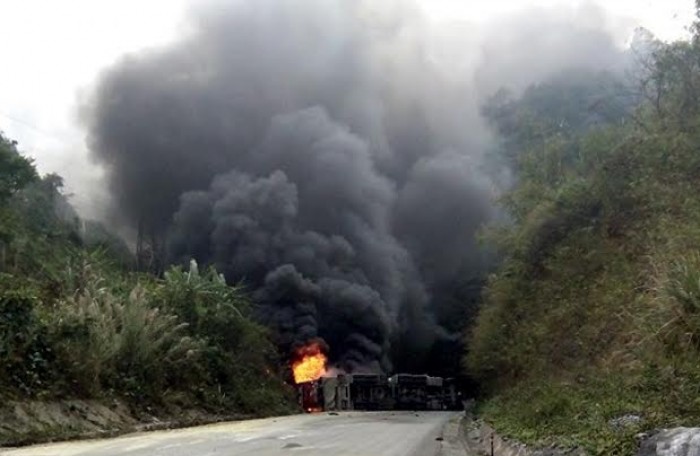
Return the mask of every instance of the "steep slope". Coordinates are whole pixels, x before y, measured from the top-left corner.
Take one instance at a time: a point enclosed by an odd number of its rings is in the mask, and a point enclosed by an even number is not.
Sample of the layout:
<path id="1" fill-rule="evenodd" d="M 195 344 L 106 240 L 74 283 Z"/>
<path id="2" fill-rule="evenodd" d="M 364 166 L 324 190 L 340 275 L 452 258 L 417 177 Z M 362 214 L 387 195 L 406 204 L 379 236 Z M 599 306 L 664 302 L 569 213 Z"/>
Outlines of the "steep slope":
<path id="1" fill-rule="evenodd" d="M 276 414 L 294 411 L 293 390 L 284 383 L 277 354 L 266 329 L 252 320 L 253 305 L 241 287 L 230 287 L 213 268 L 201 272 L 193 261 L 187 271 L 173 266 L 161 277 L 135 271 L 128 247 L 98 224 L 81 222 L 61 192 L 61 178 L 54 175 L 40 177 L 32 164 L 17 151 L 16 144 L 0 135 L 0 403 L 9 404 L 0 411 L 0 445 L 56 437 L 68 437 L 92 430 L 89 416 L 104 416 L 103 409 L 121 410 L 114 419 L 96 420 L 98 426 L 132 426 L 129 420 L 153 416 L 191 422 L 187 412 L 194 411 L 198 421 L 219 416 L 244 416 Z"/>
<path id="2" fill-rule="evenodd" d="M 494 103 L 488 112 L 505 139 L 501 154 L 515 168 L 517 182 L 502 202 L 510 217 L 508 223 L 488 229 L 485 237 L 499 247 L 506 260 L 487 285 L 482 310 L 470 334 L 466 367 L 479 379 L 488 398 L 482 405 L 482 414 L 500 430 L 530 442 L 552 442 L 582 445 L 593 454 L 632 454 L 635 433 L 659 425 L 696 424 L 700 417 L 700 366 L 697 362 L 700 344 L 700 130 L 700 49 L 696 35 L 692 42 L 657 45 L 638 76 L 642 82 L 638 107 L 632 110 L 622 86 L 614 97 L 599 84 L 598 98 L 574 89 L 572 80 L 532 88 L 519 100 Z M 596 111 L 601 105 L 595 101 L 618 100 L 615 116 L 596 116 L 603 122 L 589 122 L 583 113 Z M 573 102 L 568 110 L 554 111 L 537 107 Z M 553 90 L 557 85 L 570 84 L 567 90 Z M 625 416 L 636 416 L 629 421 L 615 420 Z"/>

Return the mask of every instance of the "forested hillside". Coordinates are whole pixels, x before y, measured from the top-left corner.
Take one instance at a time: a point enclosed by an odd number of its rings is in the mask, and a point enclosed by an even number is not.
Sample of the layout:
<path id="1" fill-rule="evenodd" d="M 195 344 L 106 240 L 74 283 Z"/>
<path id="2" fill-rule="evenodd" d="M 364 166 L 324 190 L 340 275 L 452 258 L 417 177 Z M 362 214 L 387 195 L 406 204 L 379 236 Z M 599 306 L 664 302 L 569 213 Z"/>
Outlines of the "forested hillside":
<path id="1" fill-rule="evenodd" d="M 276 351 L 263 327 L 250 320 L 251 304 L 241 288 L 229 286 L 214 269 L 200 271 L 193 261 L 188 270 L 173 267 L 161 278 L 133 271 L 131 254 L 123 242 L 97 224 L 80 221 L 61 192 L 61 178 L 55 175 L 39 176 L 32 162 L 19 155 L 15 143 L 0 135 L 0 401 L 17 400 L 118 399 L 143 409 L 175 404 L 184 408 L 198 408 L 231 414 L 270 414 L 290 410 L 290 392 L 277 372 Z"/>
<path id="2" fill-rule="evenodd" d="M 594 455 L 633 454 L 636 433 L 659 426 L 697 425 L 700 414 L 700 120 L 700 38 L 696 27 L 693 40 L 668 45 L 647 41 L 648 54 L 641 56 L 633 85 L 609 75 L 568 74 L 533 87 L 516 99 L 501 92 L 484 110 L 503 139 L 498 155 L 515 170 L 513 189 L 500 200 L 509 220 L 485 230 L 484 239 L 500 249 L 504 262 L 490 278 L 484 296 L 484 304 L 469 337 L 470 350 L 465 360 L 468 371 L 479 379 L 487 398 L 482 406 L 483 416 L 503 432 L 529 442 L 582 445 Z"/>

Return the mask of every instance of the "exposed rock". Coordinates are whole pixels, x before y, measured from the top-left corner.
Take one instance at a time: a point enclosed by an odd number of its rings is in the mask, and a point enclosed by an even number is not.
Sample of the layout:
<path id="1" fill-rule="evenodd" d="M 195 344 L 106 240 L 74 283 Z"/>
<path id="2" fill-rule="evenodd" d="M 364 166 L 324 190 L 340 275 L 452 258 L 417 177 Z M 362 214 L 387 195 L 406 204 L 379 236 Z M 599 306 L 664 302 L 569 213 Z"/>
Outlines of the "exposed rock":
<path id="1" fill-rule="evenodd" d="M 700 456 L 700 428 L 676 428 L 661 430 L 643 441 L 637 456 Z"/>
<path id="2" fill-rule="evenodd" d="M 612 419 L 608 421 L 608 425 L 615 430 L 623 430 L 633 426 L 639 425 L 643 420 L 641 416 L 633 414 L 627 414 L 622 416 Z"/>

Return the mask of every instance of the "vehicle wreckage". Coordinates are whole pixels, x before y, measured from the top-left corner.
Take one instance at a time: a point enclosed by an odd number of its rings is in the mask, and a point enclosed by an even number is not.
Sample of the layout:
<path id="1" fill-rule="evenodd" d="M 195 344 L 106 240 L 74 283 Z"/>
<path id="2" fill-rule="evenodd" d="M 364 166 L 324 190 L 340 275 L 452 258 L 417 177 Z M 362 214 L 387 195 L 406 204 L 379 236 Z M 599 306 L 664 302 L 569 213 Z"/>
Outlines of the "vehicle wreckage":
<path id="1" fill-rule="evenodd" d="M 454 379 L 424 375 L 400 374 L 389 376 L 378 374 L 339 374 L 335 376 L 328 376 L 297 384 L 299 404 L 307 412 L 354 410 L 447 410 L 460 409 L 461 399 Z"/>

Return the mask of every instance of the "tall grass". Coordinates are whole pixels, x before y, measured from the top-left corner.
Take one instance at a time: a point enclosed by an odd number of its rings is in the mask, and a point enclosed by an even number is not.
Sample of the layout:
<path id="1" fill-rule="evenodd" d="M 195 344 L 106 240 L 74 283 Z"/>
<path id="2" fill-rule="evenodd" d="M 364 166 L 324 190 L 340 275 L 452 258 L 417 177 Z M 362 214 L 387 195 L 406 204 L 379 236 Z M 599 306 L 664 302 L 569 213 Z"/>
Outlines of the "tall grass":
<path id="1" fill-rule="evenodd" d="M 663 287 L 663 293 L 673 302 L 674 318 L 667 323 L 668 328 L 667 335 L 678 342 L 696 349 L 700 349 L 700 254 L 692 253 L 676 260 L 671 264 L 666 281 Z"/>
<path id="2" fill-rule="evenodd" d="M 59 363 L 69 368 L 73 384 L 86 393 L 96 394 L 104 389 L 119 389 L 135 396 L 154 395 L 190 376 L 196 377 L 196 366 L 205 347 L 203 340 L 189 336 L 186 330 L 187 324 L 180 321 L 177 317 L 152 306 L 146 289 L 138 284 L 127 296 L 115 295 L 97 282 L 84 291 L 59 303 L 52 331 Z"/>

